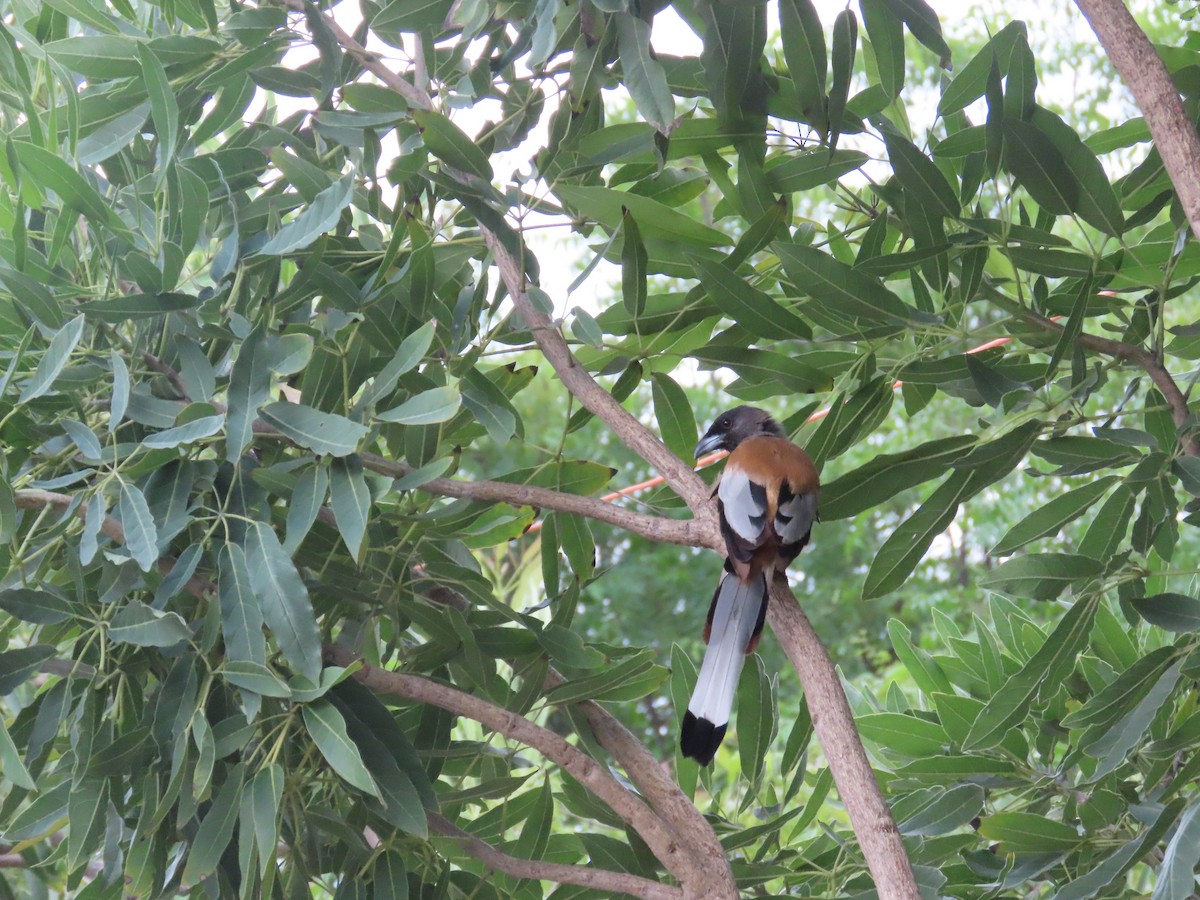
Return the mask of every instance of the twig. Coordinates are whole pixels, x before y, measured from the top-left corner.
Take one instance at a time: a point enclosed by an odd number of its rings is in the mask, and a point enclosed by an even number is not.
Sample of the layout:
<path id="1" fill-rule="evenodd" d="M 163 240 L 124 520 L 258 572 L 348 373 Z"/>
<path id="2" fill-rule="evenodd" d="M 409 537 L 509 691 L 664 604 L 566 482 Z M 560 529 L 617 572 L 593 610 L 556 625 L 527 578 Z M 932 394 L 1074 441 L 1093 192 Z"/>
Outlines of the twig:
<path id="1" fill-rule="evenodd" d="M 1187 433 L 1193 424 L 1187 400 L 1170 373 L 1151 352 L 1129 343 L 1081 332 L 1076 339 L 1080 346 L 1098 353 L 1128 361 L 1144 370 L 1162 394 L 1171 412 L 1174 423 L 1180 434 L 1181 446 L 1188 455 L 1200 455 L 1200 442 L 1195 434 Z M 1027 322 L 1051 331 L 1062 333 L 1065 329 L 1063 325 L 1029 310 L 1016 308 L 1016 313 Z"/>
<path id="2" fill-rule="evenodd" d="M 693 889 L 701 888 L 695 867 L 682 847 L 669 837 L 662 821 L 642 800 L 622 786 L 596 761 L 554 733 L 517 714 L 476 696 L 422 677 L 388 670 L 362 662 L 353 677 L 372 689 L 435 706 L 481 723 L 488 728 L 531 747 L 560 766 L 577 781 L 590 790 L 638 833 L 668 870 L 686 886 L 690 883 Z M 347 648 L 336 645 L 326 645 L 326 658 L 339 665 L 345 666 L 361 658 Z"/>
<path id="3" fill-rule="evenodd" d="M 595 868 L 591 866 L 572 865 L 524 859 L 509 855 L 463 830 L 437 813 L 428 813 L 429 826 L 432 831 L 452 839 L 467 853 L 493 869 L 518 878 L 577 885 L 611 893 L 626 894 L 648 900 L 680 900 L 684 895 L 680 889 L 631 874 Z"/>
<path id="4" fill-rule="evenodd" d="M 770 587 L 768 621 L 799 675 L 814 727 L 881 900 L 918 900 L 920 894 L 902 841 L 855 727 L 853 716 L 831 659 L 789 587 L 785 575 L 778 572 Z"/>
<path id="5" fill-rule="evenodd" d="M 148 366 L 166 377 L 179 394 L 182 399 L 190 402 L 191 398 L 181 375 L 171 366 L 150 352 L 143 352 L 142 357 Z"/>
<path id="6" fill-rule="evenodd" d="M 688 505 L 694 516 L 705 521 L 715 530 L 715 523 L 708 514 L 710 507 L 709 490 L 688 464 L 676 457 L 665 444 L 615 400 L 576 360 L 558 329 L 547 315 L 537 308 L 527 294 L 523 267 L 491 229 L 479 221 L 479 227 L 492 254 L 510 296 L 543 354 L 551 364 L 562 383 L 579 402 L 603 421 L 629 447 L 664 476 L 668 484 Z"/>
<path id="7" fill-rule="evenodd" d="M 1194 234 L 1200 238 L 1200 138 L 1181 101 L 1179 92 L 1159 54 L 1121 0 L 1076 0 L 1115 68 L 1129 86 L 1146 122 Z"/>

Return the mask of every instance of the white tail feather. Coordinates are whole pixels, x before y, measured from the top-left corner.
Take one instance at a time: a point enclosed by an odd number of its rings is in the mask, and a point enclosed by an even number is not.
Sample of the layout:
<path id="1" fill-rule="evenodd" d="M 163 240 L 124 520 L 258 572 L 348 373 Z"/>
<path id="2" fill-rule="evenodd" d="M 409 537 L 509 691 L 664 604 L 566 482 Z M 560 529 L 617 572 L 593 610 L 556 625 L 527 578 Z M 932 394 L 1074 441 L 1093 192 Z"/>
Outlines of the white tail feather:
<path id="1" fill-rule="evenodd" d="M 708 644 L 688 710 L 697 720 L 706 720 L 716 727 L 724 726 L 728 721 L 740 673 L 744 663 L 747 649 L 759 619 L 765 595 L 765 581 L 761 576 L 744 585 L 732 572 L 723 575 L 716 600 Z"/>

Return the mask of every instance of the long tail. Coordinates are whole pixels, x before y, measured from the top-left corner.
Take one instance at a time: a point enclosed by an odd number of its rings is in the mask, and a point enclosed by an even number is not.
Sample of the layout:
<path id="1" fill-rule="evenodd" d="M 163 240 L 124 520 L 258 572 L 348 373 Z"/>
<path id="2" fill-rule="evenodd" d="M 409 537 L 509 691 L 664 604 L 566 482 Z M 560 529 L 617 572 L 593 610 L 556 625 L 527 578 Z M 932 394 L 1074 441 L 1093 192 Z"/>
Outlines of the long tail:
<path id="1" fill-rule="evenodd" d="M 715 592 L 706 629 L 707 647 L 696 685 L 683 720 L 680 743 L 682 753 L 703 765 L 710 764 L 725 734 L 739 676 L 747 654 L 753 650 L 763 626 L 768 598 L 764 576 L 758 575 L 743 584 L 734 573 L 726 571 Z"/>

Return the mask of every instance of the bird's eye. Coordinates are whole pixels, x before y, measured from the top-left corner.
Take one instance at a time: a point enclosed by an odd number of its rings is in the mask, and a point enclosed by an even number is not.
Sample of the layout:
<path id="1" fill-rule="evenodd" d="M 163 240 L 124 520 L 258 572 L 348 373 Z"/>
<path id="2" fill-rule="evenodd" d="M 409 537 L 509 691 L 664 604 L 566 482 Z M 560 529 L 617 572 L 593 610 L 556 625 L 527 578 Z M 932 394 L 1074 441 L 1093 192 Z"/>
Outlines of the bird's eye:
<path id="1" fill-rule="evenodd" d="M 723 419 L 718 423 L 718 427 L 723 430 L 729 430 L 731 423 L 729 419 Z"/>

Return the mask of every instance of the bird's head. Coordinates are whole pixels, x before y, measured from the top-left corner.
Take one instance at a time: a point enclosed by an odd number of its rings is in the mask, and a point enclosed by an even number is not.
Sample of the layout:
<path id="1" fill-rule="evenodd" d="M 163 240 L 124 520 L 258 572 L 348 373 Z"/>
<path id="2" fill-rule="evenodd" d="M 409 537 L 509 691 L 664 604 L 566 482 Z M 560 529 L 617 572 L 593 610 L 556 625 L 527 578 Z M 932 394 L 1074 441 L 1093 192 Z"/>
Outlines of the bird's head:
<path id="1" fill-rule="evenodd" d="M 726 411 L 718 416 L 695 448 L 695 458 L 717 450 L 732 451 L 745 440 L 753 436 L 767 435 L 780 437 L 784 436 L 783 428 L 764 410 L 756 407 L 742 405 Z"/>

